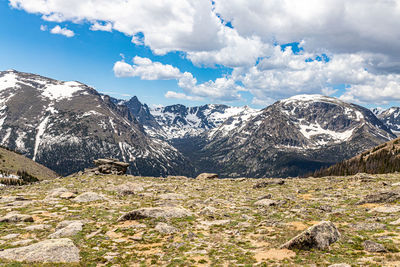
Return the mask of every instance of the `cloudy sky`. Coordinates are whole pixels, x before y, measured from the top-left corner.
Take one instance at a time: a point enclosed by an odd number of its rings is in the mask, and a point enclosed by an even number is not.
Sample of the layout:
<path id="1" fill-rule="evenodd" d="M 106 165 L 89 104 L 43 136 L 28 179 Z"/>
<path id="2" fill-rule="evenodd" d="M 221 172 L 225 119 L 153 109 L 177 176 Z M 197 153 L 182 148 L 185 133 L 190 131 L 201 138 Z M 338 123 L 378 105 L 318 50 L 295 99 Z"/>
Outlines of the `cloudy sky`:
<path id="1" fill-rule="evenodd" d="M 370 107 L 400 105 L 400 0 L 201 0 L 159 0 L 155 1 L 123 0 L 0 0 L 0 68 L 32 72 L 64 80 L 79 80 L 115 97 L 124 98 L 135 95 L 148 104 L 164 104 L 181 103 L 189 105 L 208 103 L 222 103 L 263 107 L 277 100 L 299 94 L 320 94 L 333 96 Z"/>

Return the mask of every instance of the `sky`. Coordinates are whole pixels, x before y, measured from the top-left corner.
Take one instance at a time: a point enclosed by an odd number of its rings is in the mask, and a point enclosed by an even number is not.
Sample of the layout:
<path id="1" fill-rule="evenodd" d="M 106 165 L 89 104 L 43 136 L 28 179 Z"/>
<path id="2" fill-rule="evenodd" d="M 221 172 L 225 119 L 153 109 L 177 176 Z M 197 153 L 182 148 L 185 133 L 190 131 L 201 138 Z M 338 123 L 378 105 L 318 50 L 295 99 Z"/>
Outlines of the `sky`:
<path id="1" fill-rule="evenodd" d="M 300 94 L 322 94 L 370 107 L 400 106 L 400 0 L 200 0 L 161 0 L 157 1 L 119 0 L 0 0 L 0 70 L 12 69 L 34 73 L 60 80 L 77 80 L 116 98 L 127 99 L 135 95 L 143 102 L 152 105 L 168 105 L 178 103 L 192 106 L 210 103 L 222 103 L 237 106 L 247 105 L 257 108 L 262 108 L 278 100 Z"/>

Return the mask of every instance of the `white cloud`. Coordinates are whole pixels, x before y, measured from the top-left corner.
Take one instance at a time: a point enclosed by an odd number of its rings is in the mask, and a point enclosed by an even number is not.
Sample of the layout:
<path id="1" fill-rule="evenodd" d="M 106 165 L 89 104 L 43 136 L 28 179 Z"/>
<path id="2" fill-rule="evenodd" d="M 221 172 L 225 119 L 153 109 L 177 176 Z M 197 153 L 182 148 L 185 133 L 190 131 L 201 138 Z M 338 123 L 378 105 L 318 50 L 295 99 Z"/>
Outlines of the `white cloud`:
<path id="1" fill-rule="evenodd" d="M 58 25 L 55 26 L 55 27 L 50 30 L 50 31 L 52 34 L 56 34 L 63 35 L 69 38 L 74 36 L 76 34 L 73 31 L 68 29 L 64 27 L 65 28 L 62 28 Z"/>
<path id="2" fill-rule="evenodd" d="M 112 30 L 112 24 L 107 22 L 108 23 L 100 23 L 96 21 L 97 22 L 95 22 L 90 26 L 90 30 L 95 31 L 104 31 L 111 32 Z"/>
<path id="3" fill-rule="evenodd" d="M 40 28 L 41 31 L 47 31 L 48 29 L 49 28 L 45 25 L 41 25 Z"/>
<path id="4" fill-rule="evenodd" d="M 203 98 L 194 96 L 189 96 L 183 93 L 180 93 L 172 91 L 167 91 L 167 93 L 165 95 L 166 98 L 175 99 L 180 99 L 184 100 L 197 101 L 204 100 Z"/>
<path id="5" fill-rule="evenodd" d="M 136 56 L 133 59 L 133 66 L 123 61 L 119 61 L 114 64 L 114 72 L 117 77 L 139 77 L 143 80 L 162 80 L 179 79 L 182 75 L 179 69 L 176 68 L 171 65 L 165 65 L 159 62 L 153 62 L 149 59 Z"/>
<path id="6" fill-rule="evenodd" d="M 120 61 L 115 63 L 114 68 L 115 75 L 119 77 L 136 76 L 144 80 L 165 79 L 176 79 L 184 94 L 174 97 L 198 97 L 225 100 L 240 100 L 240 91 L 247 90 L 254 96 L 253 103 L 263 103 L 301 93 L 316 93 L 331 94 L 338 93 L 332 86 L 345 83 L 348 87 L 342 98 L 354 101 L 372 102 L 399 101 L 398 92 L 400 68 L 400 0 L 227 0 L 202 1 L 192 0 L 172 0 L 156 1 L 120 0 L 9 0 L 10 6 L 32 13 L 41 14 L 45 21 L 59 22 L 88 23 L 91 30 L 112 31 L 119 31 L 131 37 L 134 44 L 148 46 L 156 54 L 161 55 L 171 51 L 182 51 L 184 56 L 197 65 L 213 66 L 222 65 L 233 69 L 231 76 L 225 77 L 199 84 L 191 73 L 183 73 L 175 67 L 141 58 L 135 57 L 133 65 Z M 289 48 L 282 52 L 276 44 L 282 44 L 300 41 L 304 51 L 296 55 Z M 324 52 L 330 56 L 330 62 L 317 61 L 305 62 L 307 58 L 312 58 Z M 57 26 L 50 31 L 70 37 L 75 34 L 68 29 Z M 226 26 L 229 21 L 233 28 Z M 244 85 L 239 87 L 238 81 Z M 175 96 L 171 93 L 167 96 Z"/>

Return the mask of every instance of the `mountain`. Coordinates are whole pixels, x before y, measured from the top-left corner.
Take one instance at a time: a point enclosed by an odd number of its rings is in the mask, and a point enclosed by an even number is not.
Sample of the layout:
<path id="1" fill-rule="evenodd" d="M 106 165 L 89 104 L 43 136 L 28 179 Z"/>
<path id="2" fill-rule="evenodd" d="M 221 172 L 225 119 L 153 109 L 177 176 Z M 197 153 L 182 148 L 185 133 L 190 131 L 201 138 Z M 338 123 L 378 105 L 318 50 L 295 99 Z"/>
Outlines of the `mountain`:
<path id="1" fill-rule="evenodd" d="M 129 170 L 130 174 L 157 176 L 171 174 L 188 174 L 192 168 L 189 163 L 180 152 L 164 141 L 149 138 L 144 131 L 143 127 L 125 105 L 116 105 L 109 96 L 102 95 L 92 88 L 79 82 L 67 82 L 59 81 L 37 75 L 11 70 L 0 72 L 0 144 L 9 148 L 15 150 L 32 159 L 63 175 L 69 174 L 90 166 L 93 160 L 102 157 L 112 157 L 132 163 Z"/>
<path id="2" fill-rule="evenodd" d="M 392 107 L 386 110 L 382 110 L 374 109 L 374 112 L 381 121 L 396 134 L 400 134 L 400 107 Z"/>
<path id="3" fill-rule="evenodd" d="M 207 144 L 201 150 L 200 166 L 215 166 L 211 171 L 219 172 L 223 176 L 231 177 L 244 176 L 248 177 L 297 176 L 343 160 L 351 157 L 367 149 L 396 137 L 370 110 L 357 105 L 343 102 L 335 98 L 316 95 L 299 95 L 285 100 L 279 101 L 261 111 L 255 116 L 247 120 L 233 116 L 219 127 L 204 134 L 203 138 L 207 140 Z"/>
<path id="4" fill-rule="evenodd" d="M 157 133 L 157 129 L 148 128 L 149 131 L 154 133 L 151 135 L 160 135 L 168 140 L 189 138 L 198 136 L 203 133 L 219 126 L 232 116 L 239 115 L 251 114 L 258 111 L 247 106 L 241 107 L 234 107 L 223 105 L 210 104 L 196 107 L 188 107 L 179 104 L 151 109 L 150 111 L 152 115 L 164 131 Z"/>
<path id="5" fill-rule="evenodd" d="M 56 178 L 58 175 L 53 171 L 40 164 L 29 159 L 13 151 L 11 151 L 5 148 L 0 148 L 0 173 L 18 174 L 18 172 L 24 172 L 35 177 L 40 180 L 44 180 Z"/>
<path id="6" fill-rule="evenodd" d="M 400 171 L 400 138 L 397 138 L 366 151 L 352 158 L 336 164 L 332 166 L 314 172 L 313 176 L 318 177 L 338 175 L 342 176 L 349 175 L 353 175 L 357 173 L 364 173 L 375 174 L 392 173 Z"/>

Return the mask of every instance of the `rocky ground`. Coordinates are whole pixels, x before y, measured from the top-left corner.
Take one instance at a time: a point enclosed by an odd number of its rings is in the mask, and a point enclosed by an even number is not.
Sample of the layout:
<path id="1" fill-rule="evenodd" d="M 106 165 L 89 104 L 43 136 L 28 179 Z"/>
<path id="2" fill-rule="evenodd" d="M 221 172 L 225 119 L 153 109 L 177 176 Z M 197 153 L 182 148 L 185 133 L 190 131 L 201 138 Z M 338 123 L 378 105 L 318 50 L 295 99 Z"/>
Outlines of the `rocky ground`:
<path id="1" fill-rule="evenodd" d="M 57 179 L 24 186 L 3 187 L 0 192 L 0 265 L 17 266 L 21 265 L 54 266 L 52 262 L 63 262 L 60 266 L 166 266 L 244 266 L 400 266 L 400 174 L 369 175 L 360 174 L 349 177 L 338 177 L 278 180 L 272 179 L 216 179 L 160 178 L 108 175 L 84 175 Z M 307 229 L 306 234 L 293 238 Z"/>

